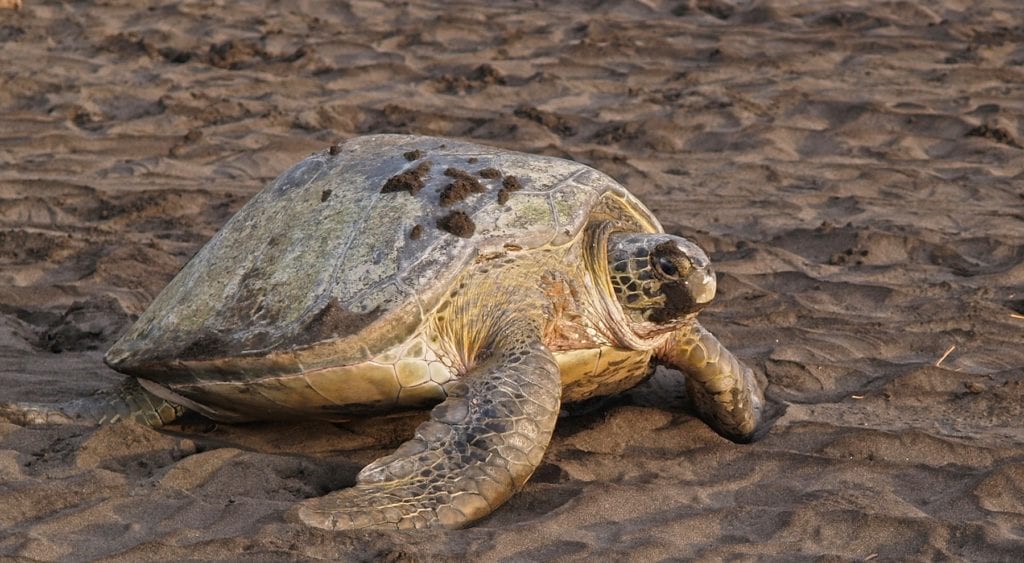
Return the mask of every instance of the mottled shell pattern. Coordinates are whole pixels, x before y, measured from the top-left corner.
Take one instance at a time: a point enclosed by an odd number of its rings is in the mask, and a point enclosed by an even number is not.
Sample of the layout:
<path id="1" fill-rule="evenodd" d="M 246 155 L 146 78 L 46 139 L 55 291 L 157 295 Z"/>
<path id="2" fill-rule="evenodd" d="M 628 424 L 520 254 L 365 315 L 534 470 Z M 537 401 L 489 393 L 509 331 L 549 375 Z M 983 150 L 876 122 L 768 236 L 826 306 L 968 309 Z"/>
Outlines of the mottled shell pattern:
<path id="1" fill-rule="evenodd" d="M 429 137 L 394 135 L 361 137 L 312 155 L 292 167 L 249 201 L 163 290 L 134 326 L 107 353 L 108 364 L 157 381 L 170 381 L 192 368 L 209 364 L 225 367 L 223 378 L 237 381 L 363 361 L 406 340 L 427 318 L 462 271 L 477 257 L 510 251 L 520 252 L 570 242 L 586 225 L 596 207 L 610 199 L 616 204 L 599 206 L 608 213 L 619 211 L 647 231 L 662 231 L 655 218 L 641 203 L 605 174 L 575 162 Z"/>

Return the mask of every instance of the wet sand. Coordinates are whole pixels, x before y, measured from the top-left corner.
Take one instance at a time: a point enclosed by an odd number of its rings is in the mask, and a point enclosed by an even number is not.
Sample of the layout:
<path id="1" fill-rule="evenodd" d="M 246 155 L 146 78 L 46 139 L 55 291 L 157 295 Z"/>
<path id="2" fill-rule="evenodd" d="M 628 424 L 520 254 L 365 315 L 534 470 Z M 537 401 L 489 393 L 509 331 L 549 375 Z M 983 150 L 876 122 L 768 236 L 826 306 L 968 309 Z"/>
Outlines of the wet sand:
<path id="1" fill-rule="evenodd" d="M 195 415 L 160 432 L 132 424 L 28 428 L 0 422 L 0 557 L 48 560 L 119 559 L 529 560 L 782 558 L 789 560 L 1021 560 L 1024 549 L 1024 11 L 1017 2 L 805 2 L 648 1 L 472 5 L 435 2 L 269 3 L 35 2 L 0 16 L 0 400 L 65 401 L 117 383 L 121 377 L 102 364 L 102 353 L 195 251 L 258 189 L 294 162 L 341 139 L 380 131 L 444 135 L 577 160 L 614 176 L 655 210 L 668 231 L 696 238 L 718 265 L 720 293 L 703 322 L 769 382 L 772 430 L 761 441 L 745 447 L 726 442 L 687 412 L 676 390 L 657 378 L 599 411 L 561 420 L 543 464 L 522 492 L 475 528 L 459 531 L 329 533 L 288 523 L 283 514 L 295 501 L 352 484 L 359 469 L 409 435 L 423 415 L 348 424 L 214 424 Z"/>

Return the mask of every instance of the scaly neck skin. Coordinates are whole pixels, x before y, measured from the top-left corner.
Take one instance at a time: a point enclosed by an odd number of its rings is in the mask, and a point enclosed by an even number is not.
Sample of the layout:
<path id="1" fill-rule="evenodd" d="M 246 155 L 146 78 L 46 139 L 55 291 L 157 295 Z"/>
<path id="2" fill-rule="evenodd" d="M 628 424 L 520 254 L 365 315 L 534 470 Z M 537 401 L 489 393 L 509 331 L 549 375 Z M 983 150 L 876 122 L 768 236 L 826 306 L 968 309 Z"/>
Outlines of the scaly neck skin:
<path id="1" fill-rule="evenodd" d="M 605 334 L 609 341 L 622 348 L 641 350 L 653 349 L 661 345 L 673 330 L 689 321 L 674 323 L 657 323 L 649 321 L 630 313 L 621 303 L 615 286 L 609 260 L 609 239 L 627 233 L 616 232 L 619 227 L 615 222 L 595 222 L 588 226 L 583 243 L 583 260 L 592 281 L 588 286 L 589 315 L 594 324 Z"/>

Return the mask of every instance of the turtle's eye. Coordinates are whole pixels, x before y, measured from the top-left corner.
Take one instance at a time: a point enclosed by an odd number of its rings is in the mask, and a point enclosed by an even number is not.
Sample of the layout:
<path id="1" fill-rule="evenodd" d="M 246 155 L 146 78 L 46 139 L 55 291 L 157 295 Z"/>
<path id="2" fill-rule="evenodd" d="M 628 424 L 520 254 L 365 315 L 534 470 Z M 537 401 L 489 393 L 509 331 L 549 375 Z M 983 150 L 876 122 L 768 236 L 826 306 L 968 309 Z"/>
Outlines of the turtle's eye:
<path id="1" fill-rule="evenodd" d="M 665 277 L 668 278 L 673 279 L 677 278 L 679 274 L 679 270 L 675 263 L 666 257 L 659 257 L 654 260 L 654 265 L 657 271 Z"/>

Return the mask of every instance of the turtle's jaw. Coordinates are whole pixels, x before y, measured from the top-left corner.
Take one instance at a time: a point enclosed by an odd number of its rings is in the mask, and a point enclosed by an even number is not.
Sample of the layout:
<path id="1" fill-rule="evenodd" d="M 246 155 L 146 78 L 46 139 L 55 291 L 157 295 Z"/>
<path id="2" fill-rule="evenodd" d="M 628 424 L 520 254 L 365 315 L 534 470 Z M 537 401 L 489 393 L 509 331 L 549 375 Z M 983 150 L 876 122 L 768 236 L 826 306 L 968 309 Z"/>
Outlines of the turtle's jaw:
<path id="1" fill-rule="evenodd" d="M 694 269 L 678 279 L 664 281 L 660 286 L 660 291 L 664 298 L 659 305 L 643 312 L 644 320 L 670 325 L 691 319 L 713 300 L 716 292 L 716 282 L 714 272 L 708 267 Z"/>

